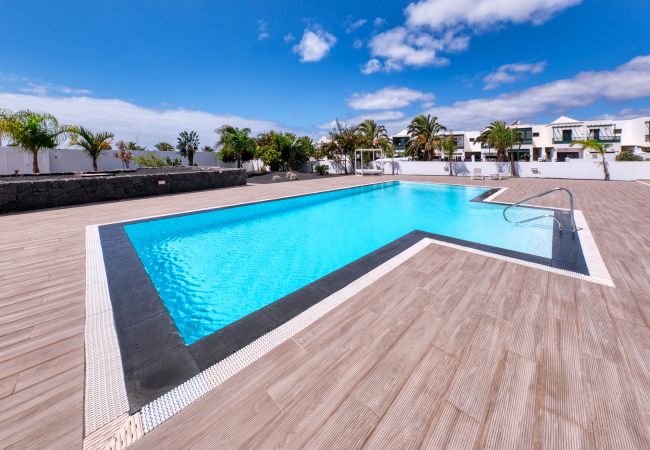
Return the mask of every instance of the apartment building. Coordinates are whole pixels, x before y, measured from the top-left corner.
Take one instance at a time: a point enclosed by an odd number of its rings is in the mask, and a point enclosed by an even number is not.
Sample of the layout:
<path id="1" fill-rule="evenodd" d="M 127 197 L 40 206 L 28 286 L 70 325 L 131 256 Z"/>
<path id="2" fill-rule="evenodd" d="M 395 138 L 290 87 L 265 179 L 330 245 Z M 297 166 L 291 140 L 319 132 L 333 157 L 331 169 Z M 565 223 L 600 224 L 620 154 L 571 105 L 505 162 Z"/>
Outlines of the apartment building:
<path id="1" fill-rule="evenodd" d="M 580 121 L 565 116 L 561 116 L 549 124 L 530 124 L 519 121 L 513 122 L 508 126 L 519 131 L 521 144 L 513 150 L 515 160 L 530 161 L 565 161 L 569 159 L 583 159 L 600 158 L 598 154 L 582 147 L 577 141 L 592 139 L 609 145 L 607 158 L 612 159 L 617 154 L 623 151 L 637 154 L 645 158 L 650 158 L 650 116 L 631 119 L 609 119 Z M 447 133 L 456 139 L 457 149 L 453 159 L 471 161 L 488 161 L 497 159 L 495 149 L 475 142 L 481 131 L 459 131 Z M 397 155 L 403 153 L 409 138 L 408 133 L 404 130 L 392 137 Z"/>

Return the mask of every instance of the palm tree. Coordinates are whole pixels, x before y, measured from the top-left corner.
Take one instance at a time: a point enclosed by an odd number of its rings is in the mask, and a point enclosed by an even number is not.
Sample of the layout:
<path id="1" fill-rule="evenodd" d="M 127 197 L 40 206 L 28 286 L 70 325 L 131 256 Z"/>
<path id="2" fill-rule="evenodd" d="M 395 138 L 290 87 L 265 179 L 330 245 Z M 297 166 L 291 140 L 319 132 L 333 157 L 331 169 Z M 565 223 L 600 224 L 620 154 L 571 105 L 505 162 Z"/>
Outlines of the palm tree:
<path id="1" fill-rule="evenodd" d="M 32 154 L 33 158 L 33 173 L 40 173 L 38 162 L 38 155 L 39 151 L 45 148 L 54 148 L 59 144 L 60 140 L 70 132 L 70 127 L 60 125 L 56 118 L 49 114 L 41 114 L 26 110 L 10 114 L 3 113 L 3 119 L 2 132 L 10 137 L 14 145 Z"/>
<path id="2" fill-rule="evenodd" d="M 449 164 L 449 172 L 452 177 L 454 175 L 453 168 L 452 159 L 456 149 L 457 145 L 455 138 L 453 136 L 449 136 L 442 139 L 440 147 L 444 156 L 447 157 Z"/>
<path id="3" fill-rule="evenodd" d="M 440 147 L 441 140 L 439 133 L 446 130 L 446 127 L 440 124 L 437 117 L 435 116 L 421 114 L 412 120 L 407 129 L 410 138 L 406 146 L 406 155 L 420 159 L 420 154 L 424 160 L 429 159 L 433 157 L 436 149 Z"/>
<path id="4" fill-rule="evenodd" d="M 513 147 L 521 145 L 521 138 L 518 131 L 507 126 L 505 122 L 500 120 L 493 122 L 484 129 L 475 141 L 488 146 L 488 148 L 495 148 L 497 152 L 497 161 L 506 161 L 509 153 L 510 158 L 510 169 L 512 176 L 517 176 L 514 158 Z"/>
<path id="5" fill-rule="evenodd" d="M 103 150 L 110 150 L 112 147 L 110 142 L 114 136 L 112 133 L 104 131 L 105 132 L 93 132 L 90 130 L 83 127 L 74 127 L 70 129 L 71 135 L 69 146 L 80 146 L 92 159 L 93 172 L 98 170 L 97 162 L 100 155 Z"/>
<path id="6" fill-rule="evenodd" d="M 605 157 L 607 150 L 612 145 L 608 143 L 603 143 L 599 141 L 592 139 L 586 140 L 578 140 L 571 143 L 571 146 L 578 145 L 582 145 L 584 149 L 590 149 L 599 153 L 602 159 L 602 163 L 604 174 L 604 180 L 606 181 L 610 180 L 610 175 L 608 170 L 607 163 Z"/>
<path id="7" fill-rule="evenodd" d="M 250 137 L 251 128 L 239 128 L 229 125 L 225 125 L 215 130 L 220 136 L 218 143 L 221 147 L 219 153 L 219 157 L 226 162 L 237 162 L 237 167 L 241 168 L 243 162 L 249 161 L 254 156 L 256 148 L 256 142 L 254 138 Z"/>
<path id="8" fill-rule="evenodd" d="M 195 152 L 199 149 L 199 138 L 198 134 L 194 131 L 186 132 L 188 131 L 182 131 L 179 135 L 177 139 L 177 148 L 181 156 L 186 157 L 188 160 L 189 166 L 193 166 L 193 160 Z"/>
<path id="9" fill-rule="evenodd" d="M 377 124 L 373 119 L 366 119 L 356 127 L 356 131 L 359 137 L 359 143 L 369 148 L 381 148 L 381 140 L 388 137 L 385 126 Z"/>
<path id="10" fill-rule="evenodd" d="M 157 144 L 154 145 L 155 148 L 159 151 L 174 151 L 174 146 L 168 142 L 162 141 Z"/>
<path id="11" fill-rule="evenodd" d="M 115 158 L 120 160 L 123 166 L 123 168 L 128 169 L 131 161 L 133 158 L 133 151 L 138 150 L 138 146 L 133 142 L 126 142 L 122 140 L 116 141 L 116 146 L 119 151 L 113 155 Z"/>

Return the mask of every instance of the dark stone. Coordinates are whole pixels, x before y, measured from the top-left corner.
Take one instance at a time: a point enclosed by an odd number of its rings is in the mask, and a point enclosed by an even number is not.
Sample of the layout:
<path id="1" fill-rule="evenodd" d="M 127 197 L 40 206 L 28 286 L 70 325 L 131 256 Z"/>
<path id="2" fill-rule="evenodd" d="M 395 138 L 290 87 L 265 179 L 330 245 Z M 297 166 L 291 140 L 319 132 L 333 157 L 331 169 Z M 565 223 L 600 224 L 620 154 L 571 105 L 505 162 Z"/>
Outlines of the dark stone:
<path id="1" fill-rule="evenodd" d="M 145 169 L 134 171 L 118 171 L 91 177 L 82 177 L 75 174 L 8 177 L 0 177 L 0 213 L 37 209 L 155 195 L 160 195 L 226 187 L 245 185 L 247 176 L 244 169 L 228 169 L 208 167 L 175 167 L 160 169 Z M 166 184 L 158 184 L 162 179 Z"/>

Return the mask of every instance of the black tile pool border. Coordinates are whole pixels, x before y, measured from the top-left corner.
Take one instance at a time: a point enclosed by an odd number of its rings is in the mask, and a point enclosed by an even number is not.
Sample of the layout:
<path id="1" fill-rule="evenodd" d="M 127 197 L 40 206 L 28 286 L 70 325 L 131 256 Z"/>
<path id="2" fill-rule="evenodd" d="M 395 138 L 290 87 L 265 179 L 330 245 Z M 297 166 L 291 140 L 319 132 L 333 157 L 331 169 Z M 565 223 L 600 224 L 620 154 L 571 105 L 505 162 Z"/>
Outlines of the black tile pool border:
<path id="1" fill-rule="evenodd" d="M 424 238 L 428 238 L 477 250 L 583 274 L 588 272 L 578 237 L 567 231 L 561 231 L 554 222 L 552 258 L 546 258 L 422 231 L 415 230 L 211 334 L 188 346 L 184 342 L 172 318 L 154 286 L 122 225 L 253 204 L 262 202 L 252 202 L 246 204 L 98 226 L 115 326 L 119 344 L 130 414 L 140 411 L 144 406 L 286 322 L 412 246 Z M 552 211 L 568 231 L 569 222 L 568 212 L 549 208 L 534 208 Z M 501 189 L 491 189 L 470 201 L 482 202 Z M 506 205 L 508 203 L 488 202 Z"/>

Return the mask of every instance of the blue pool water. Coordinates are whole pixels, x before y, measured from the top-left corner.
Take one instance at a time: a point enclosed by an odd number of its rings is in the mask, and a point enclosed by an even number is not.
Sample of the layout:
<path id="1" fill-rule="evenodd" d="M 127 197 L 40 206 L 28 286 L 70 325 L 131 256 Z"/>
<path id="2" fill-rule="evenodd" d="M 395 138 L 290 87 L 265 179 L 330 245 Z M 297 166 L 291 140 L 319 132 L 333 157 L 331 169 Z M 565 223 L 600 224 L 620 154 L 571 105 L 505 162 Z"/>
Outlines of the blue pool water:
<path id="1" fill-rule="evenodd" d="M 469 201 L 484 192 L 485 188 L 393 182 L 388 183 L 161 219 L 125 225 L 126 232 L 184 340 L 188 345 L 416 229 L 502 248 L 550 258 L 552 253 L 552 219 L 535 222 L 538 226 L 515 226 L 503 220 L 503 206 Z M 525 218 L 540 214 L 537 210 L 520 208 L 512 213 L 513 218 Z"/>

